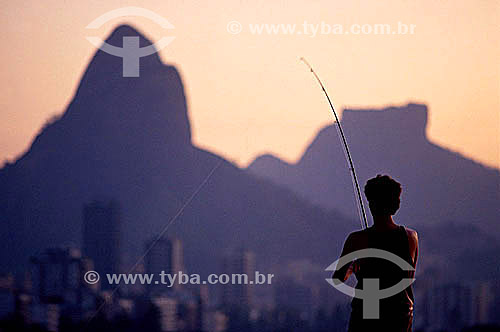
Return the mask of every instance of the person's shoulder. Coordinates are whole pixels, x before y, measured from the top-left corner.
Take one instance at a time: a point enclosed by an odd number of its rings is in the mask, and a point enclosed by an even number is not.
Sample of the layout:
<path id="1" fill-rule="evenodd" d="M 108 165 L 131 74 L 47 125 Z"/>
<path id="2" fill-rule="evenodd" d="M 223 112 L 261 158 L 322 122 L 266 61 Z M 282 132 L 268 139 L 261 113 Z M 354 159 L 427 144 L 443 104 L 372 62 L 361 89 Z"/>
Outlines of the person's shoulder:
<path id="1" fill-rule="evenodd" d="M 408 237 L 412 240 L 416 242 L 418 242 L 418 234 L 416 230 L 406 227 L 406 231 L 408 235 Z"/>
<path id="2" fill-rule="evenodd" d="M 359 231 L 351 232 L 347 237 L 345 241 L 345 248 L 348 248 L 349 253 L 350 252 L 365 248 L 366 247 L 367 239 L 366 232 L 365 230 L 361 230 Z"/>
<path id="3" fill-rule="evenodd" d="M 357 242 L 361 240 L 366 239 L 368 234 L 367 233 L 367 229 L 362 229 L 364 230 L 360 230 L 352 232 L 348 235 L 347 240 Z"/>

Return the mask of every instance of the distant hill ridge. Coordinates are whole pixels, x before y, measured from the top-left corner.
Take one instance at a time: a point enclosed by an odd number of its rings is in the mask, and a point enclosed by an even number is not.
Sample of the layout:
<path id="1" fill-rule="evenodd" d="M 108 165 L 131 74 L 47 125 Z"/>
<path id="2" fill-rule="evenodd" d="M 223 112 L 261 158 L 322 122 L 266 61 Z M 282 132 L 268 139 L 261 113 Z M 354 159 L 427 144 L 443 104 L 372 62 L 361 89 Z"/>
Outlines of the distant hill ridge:
<path id="1" fill-rule="evenodd" d="M 426 105 L 412 103 L 401 107 L 389 107 L 382 109 L 346 109 L 343 113 L 341 123 L 347 138 L 362 188 L 366 181 L 377 174 L 389 174 L 401 182 L 403 186 L 402 207 L 396 218 L 407 225 L 427 225 L 444 224 L 451 221 L 459 223 L 470 223 L 500 238 L 498 218 L 500 214 L 499 197 L 499 171 L 480 164 L 432 143 L 427 137 L 426 132 L 428 110 Z M 255 159 L 248 168 L 250 172 L 289 188 L 303 197 L 326 208 L 335 208 L 347 215 L 355 216 L 357 211 L 353 194 L 351 180 L 338 135 L 336 125 L 329 125 L 322 129 L 296 164 L 289 164 L 278 159 L 271 155 L 264 155 Z"/>

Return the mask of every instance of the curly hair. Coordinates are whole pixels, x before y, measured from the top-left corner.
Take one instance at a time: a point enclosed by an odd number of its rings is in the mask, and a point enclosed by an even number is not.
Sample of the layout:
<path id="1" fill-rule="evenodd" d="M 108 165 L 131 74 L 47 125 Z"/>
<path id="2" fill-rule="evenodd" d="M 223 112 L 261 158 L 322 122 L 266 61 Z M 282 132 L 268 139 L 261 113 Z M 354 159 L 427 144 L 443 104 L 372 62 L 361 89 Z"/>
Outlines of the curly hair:
<path id="1" fill-rule="evenodd" d="M 364 188 L 364 192 L 369 203 L 369 205 L 372 215 L 394 215 L 399 208 L 400 204 L 400 197 L 402 190 L 401 184 L 396 181 L 387 175 L 379 175 L 374 178 L 368 180 Z"/>

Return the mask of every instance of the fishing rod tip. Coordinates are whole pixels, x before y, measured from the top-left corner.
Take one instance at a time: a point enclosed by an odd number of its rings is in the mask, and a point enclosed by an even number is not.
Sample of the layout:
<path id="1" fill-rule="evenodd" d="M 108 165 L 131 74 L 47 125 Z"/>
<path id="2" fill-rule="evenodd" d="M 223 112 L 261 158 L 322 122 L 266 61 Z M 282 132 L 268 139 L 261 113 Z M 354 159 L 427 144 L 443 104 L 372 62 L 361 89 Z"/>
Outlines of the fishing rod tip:
<path id="1" fill-rule="evenodd" d="M 311 69 L 312 72 L 312 67 L 304 57 L 300 57 L 300 61 L 301 61 Z"/>

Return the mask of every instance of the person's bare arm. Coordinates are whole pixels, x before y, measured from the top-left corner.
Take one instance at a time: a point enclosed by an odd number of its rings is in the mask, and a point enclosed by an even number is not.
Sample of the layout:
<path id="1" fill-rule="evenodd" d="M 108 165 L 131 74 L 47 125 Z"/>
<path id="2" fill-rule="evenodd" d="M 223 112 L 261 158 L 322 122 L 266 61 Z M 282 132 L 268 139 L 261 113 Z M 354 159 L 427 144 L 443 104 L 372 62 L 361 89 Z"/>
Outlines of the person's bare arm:
<path id="1" fill-rule="evenodd" d="M 333 279 L 337 279 L 343 282 L 349 278 L 353 271 L 352 266 L 352 262 L 348 263 L 350 264 L 346 264 L 340 268 L 339 268 L 333 273 L 332 277 Z M 356 250 L 356 237 L 357 237 L 356 233 L 351 233 L 347 238 L 345 241 L 343 249 L 340 257 L 342 257 Z"/>
<path id="2" fill-rule="evenodd" d="M 415 230 L 407 228 L 408 239 L 409 241 L 409 246 L 410 254 L 413 260 L 415 268 L 417 263 L 418 257 L 418 234 Z"/>

